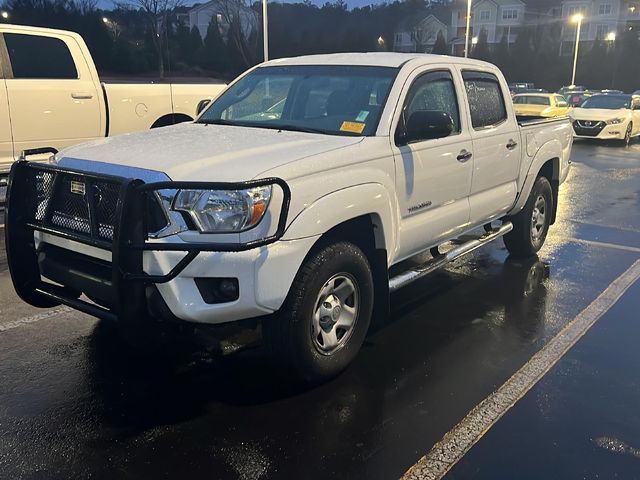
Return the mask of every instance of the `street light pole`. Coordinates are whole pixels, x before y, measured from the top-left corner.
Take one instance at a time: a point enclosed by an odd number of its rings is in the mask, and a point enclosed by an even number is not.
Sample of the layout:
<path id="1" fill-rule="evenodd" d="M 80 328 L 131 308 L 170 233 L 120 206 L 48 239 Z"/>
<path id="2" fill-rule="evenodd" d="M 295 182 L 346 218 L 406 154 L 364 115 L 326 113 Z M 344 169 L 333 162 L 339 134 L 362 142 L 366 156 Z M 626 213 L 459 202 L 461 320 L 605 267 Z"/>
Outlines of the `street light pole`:
<path id="1" fill-rule="evenodd" d="M 470 26 L 471 8 L 472 0 L 467 0 L 467 6 L 466 27 L 465 38 L 464 57 L 467 58 L 468 56 L 468 52 L 469 36 Z"/>
<path id="2" fill-rule="evenodd" d="M 267 0 L 262 0 L 263 25 L 263 38 L 264 58 L 264 62 L 268 61 L 269 57 L 268 48 L 268 28 L 267 5 Z"/>
<path id="3" fill-rule="evenodd" d="M 581 25 L 583 18 L 584 18 L 582 14 L 577 14 L 572 17 L 572 21 L 577 22 L 576 33 L 576 37 L 574 58 L 573 67 L 571 86 L 575 86 L 575 80 L 577 63 L 579 48 L 580 35 Z"/>

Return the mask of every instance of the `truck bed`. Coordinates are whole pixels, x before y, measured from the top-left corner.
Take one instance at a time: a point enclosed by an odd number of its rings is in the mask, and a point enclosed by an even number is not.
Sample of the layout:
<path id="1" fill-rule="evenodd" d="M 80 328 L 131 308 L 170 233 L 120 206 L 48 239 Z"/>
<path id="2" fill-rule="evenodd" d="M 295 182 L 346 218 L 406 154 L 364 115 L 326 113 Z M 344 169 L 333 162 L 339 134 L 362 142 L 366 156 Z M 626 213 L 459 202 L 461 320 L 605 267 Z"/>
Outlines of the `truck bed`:
<path id="1" fill-rule="evenodd" d="M 558 122 L 563 122 L 568 120 L 570 118 L 568 116 L 558 117 L 548 117 L 528 115 L 518 115 L 516 116 L 518 124 L 522 127 Z"/>

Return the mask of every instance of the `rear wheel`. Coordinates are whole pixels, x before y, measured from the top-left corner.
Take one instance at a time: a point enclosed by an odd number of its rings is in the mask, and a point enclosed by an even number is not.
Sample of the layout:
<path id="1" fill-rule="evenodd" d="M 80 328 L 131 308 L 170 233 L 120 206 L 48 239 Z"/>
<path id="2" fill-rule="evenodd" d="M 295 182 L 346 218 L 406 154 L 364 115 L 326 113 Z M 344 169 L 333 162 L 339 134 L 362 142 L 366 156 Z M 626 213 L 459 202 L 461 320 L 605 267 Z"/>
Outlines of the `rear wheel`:
<path id="1" fill-rule="evenodd" d="M 511 254 L 518 256 L 529 256 L 535 254 L 543 245 L 547 235 L 553 210 L 553 195 L 550 181 L 545 177 L 538 177 L 534 184 L 529 197 L 523 209 L 510 219 L 513 224 L 513 230 L 504 236 L 504 243 Z"/>
<path id="2" fill-rule="evenodd" d="M 363 342 L 369 326 L 373 308 L 373 280 L 370 265 L 362 250 L 350 242 L 339 242 L 319 249 L 308 258 L 298 272 L 285 303 L 278 313 L 263 322 L 263 335 L 270 352 L 300 379 L 311 383 L 329 379 L 344 370 L 355 357 Z"/>

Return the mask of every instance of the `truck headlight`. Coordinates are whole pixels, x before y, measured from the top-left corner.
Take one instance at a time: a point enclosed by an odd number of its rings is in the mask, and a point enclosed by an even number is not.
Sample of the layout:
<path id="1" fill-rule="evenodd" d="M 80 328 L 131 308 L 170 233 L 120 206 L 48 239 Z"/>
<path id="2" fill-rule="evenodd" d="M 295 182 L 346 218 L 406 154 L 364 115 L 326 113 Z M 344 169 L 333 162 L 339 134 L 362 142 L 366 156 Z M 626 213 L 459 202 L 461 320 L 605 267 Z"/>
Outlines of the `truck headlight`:
<path id="1" fill-rule="evenodd" d="M 625 119 L 621 118 L 616 118 L 608 120 L 605 123 L 608 125 L 613 125 L 623 123 Z"/>
<path id="2" fill-rule="evenodd" d="M 264 186 L 241 190 L 181 190 L 177 192 L 172 205 L 173 210 L 187 213 L 193 221 L 200 232 L 207 233 L 224 233 L 239 232 L 250 229 L 259 223 L 263 217 L 268 207 L 272 191 L 272 186 Z"/>

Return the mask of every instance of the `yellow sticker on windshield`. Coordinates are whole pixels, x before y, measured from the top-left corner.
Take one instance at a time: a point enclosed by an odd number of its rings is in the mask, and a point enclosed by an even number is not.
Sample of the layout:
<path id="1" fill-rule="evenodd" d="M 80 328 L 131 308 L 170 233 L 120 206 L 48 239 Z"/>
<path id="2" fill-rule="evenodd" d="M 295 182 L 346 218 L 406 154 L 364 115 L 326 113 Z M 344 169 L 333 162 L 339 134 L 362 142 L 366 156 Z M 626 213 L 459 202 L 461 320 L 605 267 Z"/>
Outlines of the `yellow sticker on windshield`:
<path id="1" fill-rule="evenodd" d="M 366 125 L 367 124 L 359 122 L 343 121 L 342 125 L 341 123 L 340 131 L 350 132 L 355 133 L 361 134 L 363 131 Z"/>

